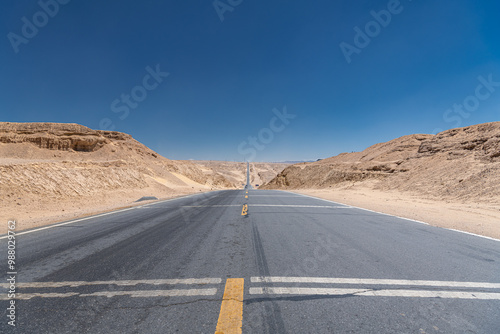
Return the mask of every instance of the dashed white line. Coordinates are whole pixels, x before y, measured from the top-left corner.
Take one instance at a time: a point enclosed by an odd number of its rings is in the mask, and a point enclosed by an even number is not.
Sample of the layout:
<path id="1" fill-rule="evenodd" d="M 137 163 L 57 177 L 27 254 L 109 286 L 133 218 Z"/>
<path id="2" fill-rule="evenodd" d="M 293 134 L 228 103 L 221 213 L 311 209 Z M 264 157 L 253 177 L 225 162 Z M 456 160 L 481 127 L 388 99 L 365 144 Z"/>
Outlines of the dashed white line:
<path id="1" fill-rule="evenodd" d="M 440 298 L 463 299 L 494 300 L 500 300 L 500 293 L 469 292 L 457 291 L 438 291 L 416 290 L 382 290 L 360 289 L 317 288 L 298 288 L 294 287 L 290 288 L 284 287 L 255 287 L 249 289 L 249 294 L 256 295 L 337 295 L 341 296 L 342 295 L 388 297 Z"/>
<path id="2" fill-rule="evenodd" d="M 50 282 L 24 282 L 17 283 L 17 287 L 22 288 L 48 288 L 71 287 L 89 286 L 98 285 L 134 286 L 139 284 L 152 285 L 173 285 L 184 284 L 188 285 L 217 284 L 222 284 L 222 278 L 189 278 L 187 279 L 163 279 L 141 280 L 124 280 L 102 281 L 72 281 Z M 9 287 L 9 283 L 1 283 L 0 287 L 5 288 Z"/>
<path id="3" fill-rule="evenodd" d="M 36 297 L 47 298 L 66 298 L 78 295 L 80 293 L 74 292 L 69 292 L 67 293 L 16 293 L 15 299 L 18 300 L 28 300 Z M 0 295 L 0 300 L 9 300 L 8 295 L 4 294 Z"/>
<path id="4" fill-rule="evenodd" d="M 273 204 L 251 204 L 252 207 L 285 207 L 304 208 L 326 208 L 345 209 L 349 209 L 353 207 L 345 206 L 329 206 L 309 205 L 293 205 Z"/>
<path id="5" fill-rule="evenodd" d="M 419 286 L 447 287 L 460 288 L 477 288 L 500 289 L 500 283 L 478 282 L 445 281 L 410 280 L 381 279 L 347 278 L 308 277 L 307 277 L 251 277 L 251 283 L 305 283 L 328 284 L 354 284 L 377 285 L 396 285 Z"/>
<path id="6" fill-rule="evenodd" d="M 300 196 L 298 195 L 258 195 L 252 194 L 252 197 L 292 197 L 297 198 Z"/>
<path id="7" fill-rule="evenodd" d="M 209 289 L 184 289 L 162 290 L 149 290 L 127 291 L 106 291 L 96 292 L 88 294 L 81 294 L 80 297 L 85 297 L 102 296 L 110 298 L 116 296 L 123 296 L 127 295 L 131 297 L 166 297 L 189 296 L 203 296 L 214 295 L 218 292 L 216 288 L 211 288 Z"/>
<path id="8" fill-rule="evenodd" d="M 348 209 L 352 207 L 346 206 L 330 206 L 308 205 L 296 205 L 274 204 L 250 204 L 250 206 L 255 207 L 284 207 L 305 208 L 323 208 Z M 181 206 L 184 207 L 238 207 L 242 205 L 191 205 L 189 206 Z"/>
<path id="9" fill-rule="evenodd" d="M 38 297 L 43 298 L 66 298 L 75 296 L 84 297 L 107 297 L 109 298 L 117 296 L 127 296 L 139 298 L 156 297 L 167 297 L 190 296 L 205 296 L 214 295 L 218 292 L 216 288 L 210 288 L 208 289 L 183 289 L 161 290 L 148 290 L 126 291 L 100 291 L 92 293 L 82 294 L 76 292 L 60 293 L 17 293 L 15 299 L 22 300 L 27 300 Z M 10 299 L 6 294 L 0 295 L 0 300 L 6 300 Z"/>
<path id="10" fill-rule="evenodd" d="M 180 206 L 183 207 L 199 208 L 206 207 L 239 207 L 242 205 L 187 205 L 185 206 Z"/>

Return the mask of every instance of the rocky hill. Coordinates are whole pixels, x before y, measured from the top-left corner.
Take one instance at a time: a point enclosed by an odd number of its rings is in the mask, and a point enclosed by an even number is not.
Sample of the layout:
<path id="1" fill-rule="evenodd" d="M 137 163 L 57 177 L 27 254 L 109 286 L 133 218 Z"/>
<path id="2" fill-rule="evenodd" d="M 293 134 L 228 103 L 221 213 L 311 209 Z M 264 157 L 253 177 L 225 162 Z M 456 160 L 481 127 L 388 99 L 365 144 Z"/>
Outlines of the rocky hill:
<path id="1" fill-rule="evenodd" d="M 410 135 L 374 145 L 361 152 L 345 153 L 315 162 L 298 164 L 287 167 L 272 180 L 260 188 L 269 189 L 317 189 L 345 187 L 351 184 L 360 184 L 365 183 L 378 190 L 396 190 L 409 192 L 430 198 L 466 201 L 471 199 L 491 203 L 500 203 L 500 122 L 494 122 L 448 130 L 435 135 L 419 134 Z"/>
<path id="2" fill-rule="evenodd" d="M 93 130 L 77 124 L 43 123 L 12 123 L 0 122 L 0 201 L 0 205 L 7 215 L 26 221 L 38 220 L 41 216 L 63 218 L 62 213 L 75 212 L 84 208 L 89 212 L 108 209 L 114 206 L 130 203 L 142 196 L 155 196 L 159 198 L 215 189 L 234 188 L 236 184 L 210 168 L 203 169 L 191 162 L 170 160 L 158 154 L 125 133 Z"/>

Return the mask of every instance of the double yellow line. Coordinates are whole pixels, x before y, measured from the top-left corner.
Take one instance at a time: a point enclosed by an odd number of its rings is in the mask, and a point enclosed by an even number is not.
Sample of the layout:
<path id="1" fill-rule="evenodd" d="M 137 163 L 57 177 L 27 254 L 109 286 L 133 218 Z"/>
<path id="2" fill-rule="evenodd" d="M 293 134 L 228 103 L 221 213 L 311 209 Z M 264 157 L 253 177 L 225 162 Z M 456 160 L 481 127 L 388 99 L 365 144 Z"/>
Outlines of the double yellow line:
<path id="1" fill-rule="evenodd" d="M 244 204 L 242 208 L 242 210 L 241 215 L 244 216 L 248 214 L 248 205 L 246 204 Z"/>
<path id="2" fill-rule="evenodd" d="M 244 290 L 244 278 L 227 278 L 222 302 L 215 334 L 241 334 L 242 332 L 243 306 Z M 245 217 L 248 213 L 248 204 L 243 204 L 241 215 Z M 246 191 L 245 198 L 248 199 L 248 191 Z"/>
<path id="3" fill-rule="evenodd" d="M 226 283 L 225 290 L 215 334 L 231 333 L 238 334 L 242 333 L 243 306 L 244 288 L 244 278 L 227 278 Z"/>
<path id="4" fill-rule="evenodd" d="M 241 216 L 242 214 L 242 216 L 246 216 L 248 213 L 248 204 L 244 204 L 242 208 Z M 246 192 L 245 199 L 248 199 L 248 189 Z"/>

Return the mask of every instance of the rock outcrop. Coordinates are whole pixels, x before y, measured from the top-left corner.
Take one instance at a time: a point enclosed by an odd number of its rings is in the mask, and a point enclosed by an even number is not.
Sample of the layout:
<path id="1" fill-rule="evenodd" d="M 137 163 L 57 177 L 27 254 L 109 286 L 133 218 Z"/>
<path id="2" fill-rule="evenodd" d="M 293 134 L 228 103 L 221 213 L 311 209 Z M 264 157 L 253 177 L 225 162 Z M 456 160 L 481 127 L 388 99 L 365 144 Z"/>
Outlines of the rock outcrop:
<path id="1" fill-rule="evenodd" d="M 8 197 L 31 196 L 30 195 L 62 198 L 76 196 L 87 196 L 108 191 L 143 189 L 153 185 L 162 187 L 191 189 L 202 187 L 207 189 L 216 188 L 231 188 L 235 185 L 213 170 L 203 171 L 195 164 L 187 161 L 175 161 L 165 158 L 134 139 L 130 135 L 118 132 L 93 130 L 87 127 L 77 124 L 45 123 L 0 123 L 0 170 L 2 174 L 0 181 L 0 191 Z"/>
<path id="2" fill-rule="evenodd" d="M 373 181 L 375 189 L 410 191 L 430 197 L 434 197 L 464 200 L 477 199 L 488 201 L 498 201 L 500 193 L 500 122 L 494 122 L 448 130 L 434 135 L 420 134 L 410 135 L 374 145 L 361 152 L 343 153 L 333 157 L 310 163 L 303 163 L 290 166 L 261 188 L 270 189 L 295 189 L 339 187 L 354 183 Z"/>

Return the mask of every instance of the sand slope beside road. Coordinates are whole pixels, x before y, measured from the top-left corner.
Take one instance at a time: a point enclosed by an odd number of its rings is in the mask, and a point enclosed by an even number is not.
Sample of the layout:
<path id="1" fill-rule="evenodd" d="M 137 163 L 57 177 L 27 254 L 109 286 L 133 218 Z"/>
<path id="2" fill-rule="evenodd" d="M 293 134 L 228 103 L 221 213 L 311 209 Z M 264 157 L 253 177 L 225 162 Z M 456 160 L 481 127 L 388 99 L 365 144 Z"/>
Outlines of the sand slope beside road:
<path id="1" fill-rule="evenodd" d="M 315 162 L 298 164 L 287 167 L 276 177 L 261 188 L 266 189 L 282 189 L 309 193 L 344 203 L 424 221 L 439 226 L 459 229 L 492 237 L 499 238 L 500 218 L 500 121 L 447 130 L 436 135 L 420 134 L 409 135 L 386 142 L 373 145 L 361 152 L 345 153 Z"/>
<path id="2" fill-rule="evenodd" d="M 322 198 L 336 202 L 397 216 L 424 222 L 434 226 L 460 230 L 493 238 L 500 239 L 500 207 L 485 203 L 468 203 L 439 201 L 420 198 L 407 193 L 395 191 L 390 192 L 371 189 L 361 186 L 348 189 L 337 189 L 333 190 L 319 189 L 311 189 L 289 190 L 297 193 Z"/>
<path id="3" fill-rule="evenodd" d="M 0 197 L 1 217 L 5 222 L 0 222 L 0 233 L 5 233 L 8 219 L 17 218 L 19 230 L 131 205 L 142 196 L 154 196 L 158 198 L 167 198 L 197 192 L 219 189 L 234 188 L 235 184 L 212 169 L 203 170 L 194 163 L 167 159 L 135 140 L 130 135 L 118 132 L 98 131 L 76 124 L 44 123 L 0 123 Z"/>

